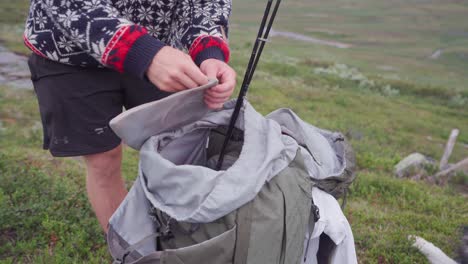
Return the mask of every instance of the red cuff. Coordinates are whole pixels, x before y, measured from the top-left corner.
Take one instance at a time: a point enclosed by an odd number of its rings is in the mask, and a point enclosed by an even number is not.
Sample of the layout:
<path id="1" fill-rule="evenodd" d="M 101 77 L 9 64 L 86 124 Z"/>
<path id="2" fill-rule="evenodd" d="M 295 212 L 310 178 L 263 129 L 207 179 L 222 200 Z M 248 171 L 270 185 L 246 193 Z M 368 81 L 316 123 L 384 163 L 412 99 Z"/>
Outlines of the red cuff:
<path id="1" fill-rule="evenodd" d="M 195 39 L 195 40 L 189 50 L 189 54 L 194 61 L 196 61 L 197 56 L 203 51 L 209 48 L 217 47 L 221 50 L 224 56 L 224 61 L 227 63 L 229 60 L 230 56 L 230 52 L 229 47 L 226 41 L 219 37 L 217 37 L 209 35 L 202 35 Z"/>
<path id="2" fill-rule="evenodd" d="M 36 48 L 34 46 L 29 40 L 26 35 L 23 35 L 24 44 L 32 51 L 36 54 L 45 58 L 46 58 L 48 57 Z"/>
<path id="3" fill-rule="evenodd" d="M 110 67 L 120 72 L 124 72 L 124 65 L 125 59 L 131 48 L 137 39 L 147 34 L 147 30 L 143 27 L 135 25 L 125 26 L 120 28 L 109 42 L 101 58 L 101 63 Z"/>

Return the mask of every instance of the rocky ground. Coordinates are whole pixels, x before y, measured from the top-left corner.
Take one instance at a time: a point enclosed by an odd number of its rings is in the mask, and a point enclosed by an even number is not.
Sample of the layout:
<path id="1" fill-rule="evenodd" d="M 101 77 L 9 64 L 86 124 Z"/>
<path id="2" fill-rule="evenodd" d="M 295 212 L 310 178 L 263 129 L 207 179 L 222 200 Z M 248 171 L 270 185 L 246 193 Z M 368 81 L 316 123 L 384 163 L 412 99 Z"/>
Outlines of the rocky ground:
<path id="1" fill-rule="evenodd" d="M 32 83 L 30 79 L 30 74 L 29 69 L 27 63 L 27 57 L 19 55 L 9 51 L 4 47 L 0 44 L 0 85 L 5 85 L 13 88 L 20 89 L 32 89 Z"/>

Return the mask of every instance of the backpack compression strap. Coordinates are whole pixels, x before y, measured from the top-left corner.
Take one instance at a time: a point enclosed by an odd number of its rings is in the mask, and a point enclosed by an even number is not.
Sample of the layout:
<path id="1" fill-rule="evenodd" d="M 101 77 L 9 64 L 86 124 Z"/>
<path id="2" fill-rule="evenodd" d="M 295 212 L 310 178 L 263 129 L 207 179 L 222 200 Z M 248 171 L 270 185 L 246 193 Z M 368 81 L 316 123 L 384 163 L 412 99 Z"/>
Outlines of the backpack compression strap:
<path id="1" fill-rule="evenodd" d="M 154 233 L 146 237 L 134 244 L 126 248 L 124 253 L 121 258 L 114 260 L 113 264 L 122 264 L 126 263 L 129 264 L 133 263 L 137 263 L 143 258 L 147 258 L 148 256 L 143 257 L 133 262 L 125 262 L 126 257 L 129 255 L 138 248 L 150 241 L 154 241 L 155 238 L 160 236 L 162 235 L 158 232 L 156 233 Z"/>
<path id="2" fill-rule="evenodd" d="M 236 239 L 234 256 L 234 260 L 233 264 L 244 264 L 247 262 L 248 250 L 250 241 L 250 237 L 252 221 L 253 201 L 250 202 L 241 208 L 240 208 L 238 213 L 236 223 L 237 221 Z"/>

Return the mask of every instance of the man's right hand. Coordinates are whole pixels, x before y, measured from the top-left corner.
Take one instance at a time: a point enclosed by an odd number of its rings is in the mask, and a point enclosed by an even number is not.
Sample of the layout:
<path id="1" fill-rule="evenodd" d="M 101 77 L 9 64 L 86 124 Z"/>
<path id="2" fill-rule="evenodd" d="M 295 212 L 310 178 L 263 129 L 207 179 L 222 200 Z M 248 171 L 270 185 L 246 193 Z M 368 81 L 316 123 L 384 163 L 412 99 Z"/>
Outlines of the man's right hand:
<path id="1" fill-rule="evenodd" d="M 160 89 L 167 92 L 175 92 L 200 86 L 206 84 L 208 81 L 208 77 L 202 73 L 192 60 L 190 56 L 178 50 L 168 46 L 164 46 L 154 57 L 146 73 L 149 80 Z"/>

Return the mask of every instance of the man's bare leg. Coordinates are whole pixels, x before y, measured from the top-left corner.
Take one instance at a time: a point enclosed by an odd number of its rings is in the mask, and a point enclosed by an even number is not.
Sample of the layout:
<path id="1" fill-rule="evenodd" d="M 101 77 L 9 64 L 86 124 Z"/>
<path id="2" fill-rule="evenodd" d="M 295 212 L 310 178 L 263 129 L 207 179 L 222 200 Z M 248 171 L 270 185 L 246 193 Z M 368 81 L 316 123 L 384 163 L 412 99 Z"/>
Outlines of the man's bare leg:
<path id="1" fill-rule="evenodd" d="M 87 175 L 86 182 L 88 198 L 94 210 L 100 224 L 106 233 L 109 219 L 123 200 L 127 193 L 121 171 L 122 153 L 122 147 L 120 144 L 119 146 L 109 151 L 101 153 L 84 156 L 87 168 Z"/>

